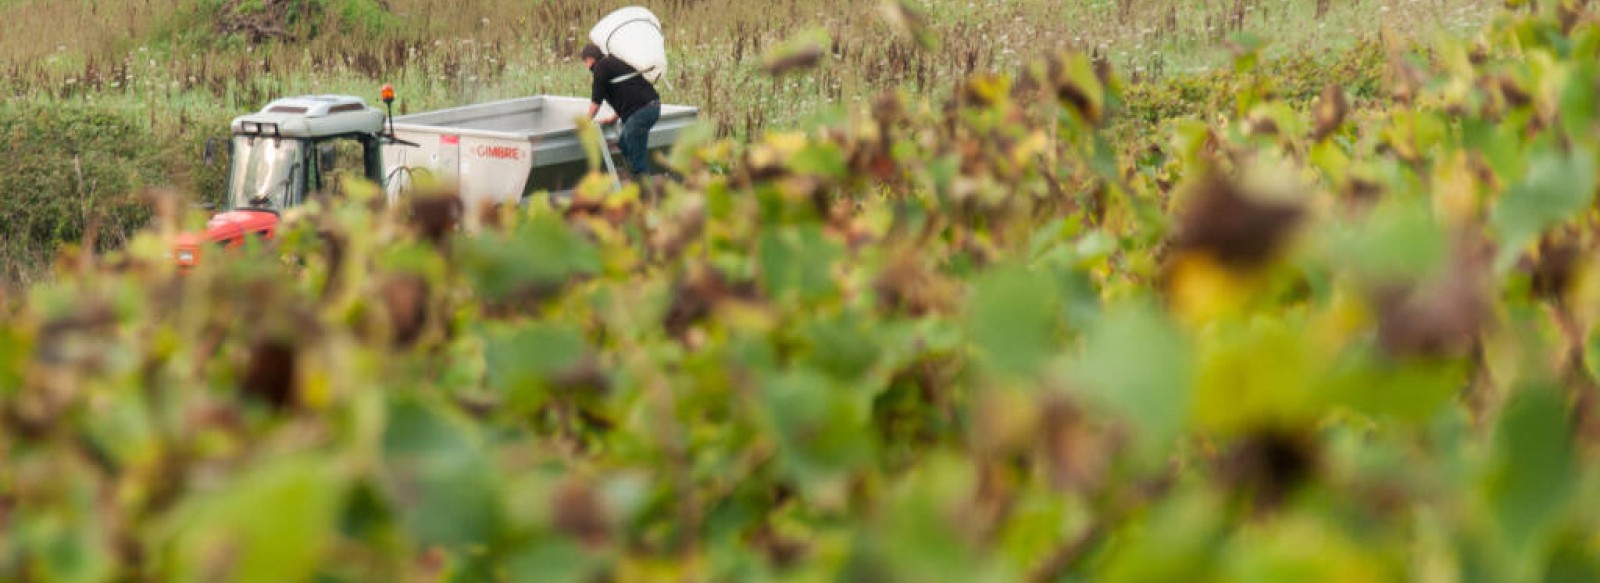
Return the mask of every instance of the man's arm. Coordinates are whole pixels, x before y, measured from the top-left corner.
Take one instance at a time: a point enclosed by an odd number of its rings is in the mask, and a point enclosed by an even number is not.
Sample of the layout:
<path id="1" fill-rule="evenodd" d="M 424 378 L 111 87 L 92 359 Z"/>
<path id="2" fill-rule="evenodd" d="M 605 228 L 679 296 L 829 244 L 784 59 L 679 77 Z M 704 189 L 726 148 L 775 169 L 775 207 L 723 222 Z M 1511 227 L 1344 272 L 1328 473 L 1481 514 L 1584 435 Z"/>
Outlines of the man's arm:
<path id="1" fill-rule="evenodd" d="M 587 113 L 588 118 L 593 119 L 598 112 L 601 104 L 608 97 L 606 80 L 604 80 L 600 70 L 602 67 L 597 64 L 593 75 L 593 80 L 591 92 L 591 101 Z M 601 120 L 596 120 L 599 124 L 606 125 L 615 121 L 617 116 L 613 115 Z"/>
<path id="2" fill-rule="evenodd" d="M 591 102 L 588 109 L 587 116 L 588 118 L 593 119 L 598 112 L 601 104 Z M 619 117 L 615 114 L 613 114 L 601 119 L 595 121 L 602 125 L 608 125 L 616 121 Z"/>

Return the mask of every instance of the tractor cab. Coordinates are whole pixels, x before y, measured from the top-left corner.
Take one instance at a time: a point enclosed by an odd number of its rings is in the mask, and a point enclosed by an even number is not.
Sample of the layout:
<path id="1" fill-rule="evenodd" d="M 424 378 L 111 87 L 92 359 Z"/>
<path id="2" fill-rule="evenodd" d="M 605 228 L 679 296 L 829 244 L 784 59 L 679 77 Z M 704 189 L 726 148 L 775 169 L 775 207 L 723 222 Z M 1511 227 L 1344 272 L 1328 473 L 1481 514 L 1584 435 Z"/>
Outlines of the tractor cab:
<path id="1" fill-rule="evenodd" d="M 204 233 L 181 235 L 174 256 L 181 271 L 196 266 L 204 249 L 239 247 L 250 237 L 273 238 L 282 212 L 304 203 L 310 193 L 336 191 L 342 175 L 355 174 L 380 185 L 384 183 L 381 147 L 388 137 L 383 132 L 385 113 L 355 96 L 319 95 L 283 98 L 271 102 L 259 112 L 234 118 L 228 143 L 229 161 L 225 193 L 218 213 L 211 218 Z M 392 101 L 392 90 L 385 86 L 384 101 Z"/>

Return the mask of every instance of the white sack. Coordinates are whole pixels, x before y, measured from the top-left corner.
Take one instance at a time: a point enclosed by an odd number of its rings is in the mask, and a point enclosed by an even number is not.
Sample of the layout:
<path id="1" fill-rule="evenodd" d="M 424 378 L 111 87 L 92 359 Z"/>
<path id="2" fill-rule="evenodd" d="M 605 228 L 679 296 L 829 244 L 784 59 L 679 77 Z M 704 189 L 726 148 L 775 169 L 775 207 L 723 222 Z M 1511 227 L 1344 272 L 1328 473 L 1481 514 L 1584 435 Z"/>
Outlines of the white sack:
<path id="1" fill-rule="evenodd" d="M 654 83 L 666 72 L 667 60 L 660 22 L 648 9 L 638 6 L 631 6 L 614 11 L 601 20 L 589 33 L 589 39 L 609 55 L 613 55 L 642 73 L 646 79 Z"/>

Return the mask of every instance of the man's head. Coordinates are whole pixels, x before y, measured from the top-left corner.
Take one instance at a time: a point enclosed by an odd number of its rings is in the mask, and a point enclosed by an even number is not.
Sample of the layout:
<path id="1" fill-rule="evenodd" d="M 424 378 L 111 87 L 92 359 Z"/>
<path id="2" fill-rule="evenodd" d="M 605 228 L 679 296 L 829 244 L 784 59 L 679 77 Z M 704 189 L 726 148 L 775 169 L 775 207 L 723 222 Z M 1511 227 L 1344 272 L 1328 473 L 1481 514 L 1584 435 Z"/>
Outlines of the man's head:
<path id="1" fill-rule="evenodd" d="M 586 67 L 592 68 L 595 62 L 605 57 L 603 51 L 596 45 L 592 43 L 587 43 L 580 52 L 580 56 Z"/>

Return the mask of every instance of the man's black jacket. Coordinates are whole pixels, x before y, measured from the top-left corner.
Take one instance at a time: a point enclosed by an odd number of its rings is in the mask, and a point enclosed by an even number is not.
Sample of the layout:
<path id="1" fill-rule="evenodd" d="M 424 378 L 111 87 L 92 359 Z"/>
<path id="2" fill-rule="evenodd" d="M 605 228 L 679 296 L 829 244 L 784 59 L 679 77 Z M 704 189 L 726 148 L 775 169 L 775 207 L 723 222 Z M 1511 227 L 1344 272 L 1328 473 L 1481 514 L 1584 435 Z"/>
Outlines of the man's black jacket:
<path id="1" fill-rule="evenodd" d="M 659 100 L 659 96 L 650 82 L 640 74 L 616 83 L 611 82 L 616 78 L 636 73 L 634 68 L 614 56 L 609 55 L 595 62 L 591 69 L 593 74 L 592 103 L 599 104 L 608 101 L 621 120 L 625 122 L 631 114 L 653 101 Z"/>

